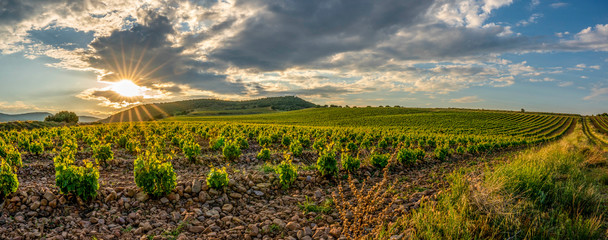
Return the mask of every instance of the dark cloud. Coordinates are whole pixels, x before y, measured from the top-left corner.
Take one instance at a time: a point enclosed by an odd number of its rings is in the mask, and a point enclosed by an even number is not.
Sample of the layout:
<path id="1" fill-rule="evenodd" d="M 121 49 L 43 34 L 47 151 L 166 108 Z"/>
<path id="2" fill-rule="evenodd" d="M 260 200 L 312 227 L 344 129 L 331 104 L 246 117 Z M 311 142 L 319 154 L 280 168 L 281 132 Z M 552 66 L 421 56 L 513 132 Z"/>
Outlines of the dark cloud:
<path id="1" fill-rule="evenodd" d="M 150 12 L 143 20 L 143 24 L 139 24 L 127 30 L 115 30 L 110 36 L 98 38 L 89 45 L 93 48 L 92 56 L 86 60 L 92 67 L 105 70 L 113 73 L 104 75 L 102 80 L 109 81 L 117 81 L 124 78 L 130 78 L 140 85 L 155 88 L 152 84 L 157 84 L 170 82 L 178 84 L 186 84 L 195 89 L 206 90 L 218 93 L 226 93 L 237 94 L 242 93 L 246 90 L 243 84 L 236 82 L 229 82 L 226 75 L 213 73 L 208 70 L 216 64 L 197 60 L 198 56 L 186 53 L 184 47 L 176 47 L 169 40 L 176 32 L 167 17 Z M 179 88 L 171 88 L 168 90 L 176 90 Z"/>
<path id="2" fill-rule="evenodd" d="M 500 53 L 512 51 L 524 51 L 536 49 L 540 46 L 541 42 L 522 36 L 511 36 L 507 35 L 508 29 L 502 26 L 489 26 L 482 28 L 453 27 L 442 24 L 436 24 L 412 28 L 402 36 L 392 38 L 385 43 L 385 46 L 378 48 L 378 52 L 387 57 L 405 60 L 432 60 L 453 58 L 457 58 L 467 56 L 486 55 L 492 53 Z"/>
<path id="3" fill-rule="evenodd" d="M 263 70 L 278 70 L 297 65 L 306 64 L 321 58 L 342 52 L 356 51 L 371 47 L 403 27 L 411 25 L 424 14 L 426 9 L 431 5 L 433 1 L 401 0 L 371 1 L 365 0 L 341 0 L 329 1 L 325 0 L 289 1 L 278 0 L 274 1 L 261 0 L 257 1 L 239 1 L 236 6 L 245 7 L 258 7 L 263 6 L 264 10 L 246 21 L 244 29 L 235 36 L 225 41 L 222 46 L 211 53 L 212 57 L 232 64 L 242 68 L 255 68 Z"/>
<path id="4" fill-rule="evenodd" d="M 118 93 L 111 90 L 98 90 L 91 93 L 90 92 L 90 97 L 107 99 L 109 101 L 115 103 L 136 103 L 144 101 L 142 96 L 128 97 L 123 96 Z"/>
<path id="5" fill-rule="evenodd" d="M 87 32 L 82 31 L 78 31 L 72 28 L 52 27 L 47 28 L 38 30 L 32 30 L 28 31 L 29 36 L 31 40 L 39 41 L 44 44 L 50 46 L 63 48 L 67 50 L 73 50 L 77 48 L 86 48 L 88 44 L 92 42 L 94 38 L 94 32 L 91 31 Z"/>

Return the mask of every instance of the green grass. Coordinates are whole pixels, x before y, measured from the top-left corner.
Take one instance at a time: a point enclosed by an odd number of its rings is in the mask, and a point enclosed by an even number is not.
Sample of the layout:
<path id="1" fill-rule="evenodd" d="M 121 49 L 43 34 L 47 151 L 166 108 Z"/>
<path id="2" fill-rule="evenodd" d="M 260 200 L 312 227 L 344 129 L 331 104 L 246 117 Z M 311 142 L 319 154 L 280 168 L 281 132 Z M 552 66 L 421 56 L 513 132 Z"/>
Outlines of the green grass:
<path id="1" fill-rule="evenodd" d="M 332 211 L 333 201 L 333 199 L 329 198 L 324 200 L 324 201 L 320 206 L 315 203 L 315 202 L 311 200 L 306 195 L 306 200 L 302 203 L 298 204 L 298 206 L 303 212 L 307 213 L 311 212 L 328 214 Z"/>
<path id="2" fill-rule="evenodd" d="M 585 161 L 592 157 L 588 154 L 603 154 L 591 149 L 579 128 L 575 133 L 557 142 L 541 148 L 531 149 L 523 152 L 510 161 L 497 167 L 492 171 L 488 170 L 484 179 L 473 181 L 468 171 L 462 169 L 454 172 L 447 179 L 450 184 L 449 189 L 440 195 L 436 202 L 428 201 L 423 203 L 419 209 L 401 218 L 397 224 L 386 229 L 394 232 L 410 230 L 413 239 L 588 239 L 606 238 L 605 223 L 602 218 L 607 212 L 605 207 L 606 199 L 606 189 L 598 179 L 598 169 L 587 169 Z"/>

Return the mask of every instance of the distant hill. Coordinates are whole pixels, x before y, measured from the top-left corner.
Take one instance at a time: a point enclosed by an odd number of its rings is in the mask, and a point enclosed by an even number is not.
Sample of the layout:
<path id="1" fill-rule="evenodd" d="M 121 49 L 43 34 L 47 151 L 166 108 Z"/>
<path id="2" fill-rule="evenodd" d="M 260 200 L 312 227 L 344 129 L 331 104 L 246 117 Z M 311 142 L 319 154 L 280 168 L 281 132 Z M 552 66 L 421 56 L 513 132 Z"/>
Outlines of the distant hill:
<path id="1" fill-rule="evenodd" d="M 95 122 L 101 120 L 100 118 L 89 116 L 79 116 L 79 121 L 80 123 L 84 123 Z"/>
<path id="2" fill-rule="evenodd" d="M 46 112 L 31 112 L 33 113 L 15 114 L 6 114 L 0 113 L 0 122 L 21 121 L 44 121 L 45 117 L 46 117 L 53 114 Z"/>
<path id="3" fill-rule="evenodd" d="M 162 103 L 147 104 L 134 107 L 124 111 L 120 112 L 100 121 L 105 123 L 114 122 L 146 121 L 160 119 L 172 116 L 187 115 L 197 116 L 222 115 L 235 115 L 297 110 L 314 107 L 318 106 L 295 96 L 286 96 L 284 97 L 272 97 L 253 100 L 241 101 L 229 101 L 213 99 L 201 99 Z"/>

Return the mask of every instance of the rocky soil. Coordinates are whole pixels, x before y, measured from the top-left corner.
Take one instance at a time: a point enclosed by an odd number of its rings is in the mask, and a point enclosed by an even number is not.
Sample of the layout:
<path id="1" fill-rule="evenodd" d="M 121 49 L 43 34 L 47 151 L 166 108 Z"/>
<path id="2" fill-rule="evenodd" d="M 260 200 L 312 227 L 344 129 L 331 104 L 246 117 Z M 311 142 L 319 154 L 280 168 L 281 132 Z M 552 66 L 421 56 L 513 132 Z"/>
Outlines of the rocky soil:
<path id="1" fill-rule="evenodd" d="M 160 199 L 152 199 L 135 186 L 133 175 L 133 156 L 120 151 L 115 152 L 115 159 L 109 168 L 100 169 L 100 187 L 97 198 L 89 202 L 83 202 L 73 196 L 60 194 L 54 184 L 53 154 L 49 153 L 39 156 L 23 154 L 24 166 L 18 173 L 20 184 L 18 191 L 0 203 L 0 238 L 5 239 L 346 239 L 341 234 L 341 219 L 334 205 L 341 202 L 332 202 L 332 193 L 336 193 L 338 184 L 348 189 L 346 177 L 342 174 L 333 179 L 320 178 L 314 169 L 309 167 L 316 159 L 316 154 L 307 152 L 295 162 L 302 167 L 295 185 L 286 190 L 281 189 L 275 175 L 261 171 L 262 162 L 255 158 L 257 148 L 241 155 L 240 160 L 228 166 L 230 179 L 229 187 L 220 192 L 207 187 L 205 177 L 209 170 L 208 164 L 219 165 L 221 156 L 208 151 L 200 159 L 202 163 L 189 163 L 182 157 L 173 161 L 178 177 L 178 185 L 172 193 Z M 389 181 L 396 183 L 391 193 L 398 198 L 391 207 L 392 220 L 418 206 L 422 197 L 432 197 L 445 185 L 444 176 L 457 167 L 478 162 L 473 157 L 465 159 L 452 159 L 446 162 L 439 162 L 430 158 L 411 167 L 398 166 L 390 171 Z M 363 166 L 354 180 L 359 187 L 368 178 L 368 187 L 382 180 L 382 171 L 371 167 Z M 306 211 L 300 207 L 306 203 L 326 208 L 322 211 Z M 78 155 L 79 159 L 90 158 L 90 154 L 83 153 Z M 346 191 L 347 197 L 351 197 L 350 191 Z M 403 236 L 392 236 L 397 240 Z"/>

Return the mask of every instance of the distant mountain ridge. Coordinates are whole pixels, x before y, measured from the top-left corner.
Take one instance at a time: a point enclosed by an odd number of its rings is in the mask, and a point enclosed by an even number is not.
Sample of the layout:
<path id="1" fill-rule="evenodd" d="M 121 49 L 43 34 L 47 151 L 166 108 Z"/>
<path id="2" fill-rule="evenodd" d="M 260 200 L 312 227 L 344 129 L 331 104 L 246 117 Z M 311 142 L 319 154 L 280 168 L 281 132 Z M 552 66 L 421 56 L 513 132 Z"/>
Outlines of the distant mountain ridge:
<path id="1" fill-rule="evenodd" d="M 232 115 L 241 114 L 262 113 L 278 111 L 288 111 L 316 107 L 317 105 L 295 96 L 286 96 L 282 97 L 271 97 L 252 100 L 240 101 L 232 101 L 212 99 L 200 99 L 161 103 L 154 103 L 137 106 L 115 114 L 107 118 L 99 121 L 104 123 L 119 122 L 146 121 L 160 119 L 171 116 L 195 114 L 196 115 Z"/>
<path id="2" fill-rule="evenodd" d="M 14 114 L 8 114 L 0 113 L 0 122 L 21 121 L 44 121 L 45 117 L 46 117 L 53 114 L 46 112 L 30 112 L 32 113 Z"/>
<path id="3" fill-rule="evenodd" d="M 86 123 L 91 122 L 95 122 L 101 120 L 101 118 L 99 118 L 91 116 L 79 116 L 79 122 Z"/>

